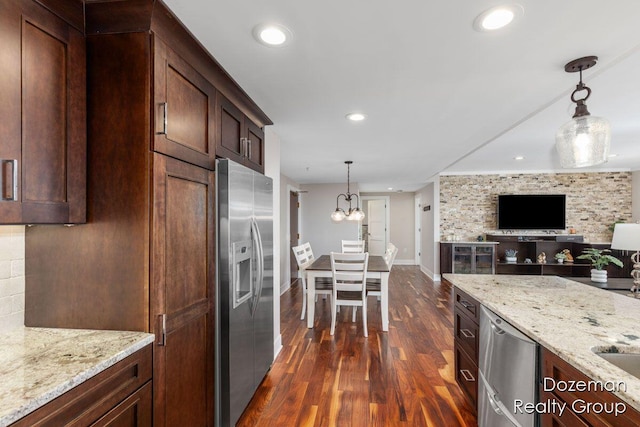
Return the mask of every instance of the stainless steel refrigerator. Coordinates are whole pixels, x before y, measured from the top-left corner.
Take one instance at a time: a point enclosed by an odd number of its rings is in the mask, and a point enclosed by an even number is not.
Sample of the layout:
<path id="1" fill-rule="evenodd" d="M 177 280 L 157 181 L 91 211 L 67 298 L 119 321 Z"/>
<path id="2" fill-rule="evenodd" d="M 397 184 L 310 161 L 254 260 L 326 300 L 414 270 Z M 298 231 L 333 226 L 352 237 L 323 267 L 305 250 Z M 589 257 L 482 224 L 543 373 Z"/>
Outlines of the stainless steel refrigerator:
<path id="1" fill-rule="evenodd" d="M 217 229 L 218 243 L 217 247 L 216 336 L 216 426 L 234 426 L 272 364 L 274 352 L 273 321 L 273 211 L 272 204 L 273 184 L 271 179 L 230 160 L 218 160 L 216 165 Z"/>

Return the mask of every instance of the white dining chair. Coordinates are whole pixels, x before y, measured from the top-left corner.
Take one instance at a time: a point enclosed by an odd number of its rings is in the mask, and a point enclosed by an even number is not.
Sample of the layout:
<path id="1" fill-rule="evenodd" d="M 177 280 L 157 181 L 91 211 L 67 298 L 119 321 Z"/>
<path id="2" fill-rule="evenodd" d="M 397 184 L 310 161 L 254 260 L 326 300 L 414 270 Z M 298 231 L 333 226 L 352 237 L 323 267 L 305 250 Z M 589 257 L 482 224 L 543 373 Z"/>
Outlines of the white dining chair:
<path id="1" fill-rule="evenodd" d="M 366 277 L 369 255 L 368 253 L 339 253 L 331 252 L 331 264 L 333 280 L 332 305 L 332 321 L 330 334 L 334 336 L 337 313 L 339 306 L 352 306 L 354 310 L 358 307 L 362 307 L 363 330 L 365 337 L 368 337 L 367 321 L 366 286 Z"/>
<path id="2" fill-rule="evenodd" d="M 367 279 L 366 284 L 366 288 L 367 296 L 377 296 L 379 301 L 381 294 L 381 279 Z M 391 270 L 397 254 L 398 249 L 393 243 L 389 243 L 383 256 L 384 259 Z"/>
<path id="3" fill-rule="evenodd" d="M 363 253 L 364 251 L 365 244 L 364 240 L 342 240 L 341 245 L 342 253 Z"/>
<path id="4" fill-rule="evenodd" d="M 301 245 L 296 246 L 292 248 L 298 266 L 302 291 L 302 301 L 301 320 L 303 320 L 305 316 L 307 304 L 307 293 L 306 268 L 312 264 L 315 260 L 315 258 L 310 243 L 306 242 Z M 317 279 L 315 284 L 316 294 L 316 300 L 318 294 L 323 294 L 326 296 L 331 296 L 331 286 L 332 282 L 331 280 Z"/>

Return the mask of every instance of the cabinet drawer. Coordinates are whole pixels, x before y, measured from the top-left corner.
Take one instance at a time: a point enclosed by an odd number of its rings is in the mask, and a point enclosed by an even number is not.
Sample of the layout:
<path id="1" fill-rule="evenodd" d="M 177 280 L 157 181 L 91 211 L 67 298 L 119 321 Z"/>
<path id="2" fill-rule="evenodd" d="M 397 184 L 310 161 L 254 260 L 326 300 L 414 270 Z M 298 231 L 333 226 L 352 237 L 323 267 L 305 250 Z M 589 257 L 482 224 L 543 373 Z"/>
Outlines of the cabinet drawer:
<path id="1" fill-rule="evenodd" d="M 459 309 L 456 308 L 454 315 L 454 332 L 456 341 L 477 364 L 478 357 L 479 329 L 478 323 L 475 322 Z"/>
<path id="2" fill-rule="evenodd" d="M 605 390 L 577 391 L 562 391 L 560 387 L 553 387 L 553 380 L 556 384 L 560 381 L 569 382 L 581 381 L 586 382 L 591 381 L 591 379 L 565 361 L 546 349 L 541 349 L 541 356 L 542 365 L 541 374 L 541 391 L 551 393 L 560 400 L 568 403 L 568 411 L 577 400 L 575 408 L 581 412 L 577 415 L 588 425 L 599 426 L 634 427 L 640 426 L 640 413 L 622 401 L 612 393 Z M 603 411 L 587 410 L 586 405 L 606 405 L 606 408 L 615 408 L 616 403 L 624 405 L 625 412 L 617 415 Z M 545 378 L 547 382 L 545 391 Z"/>
<path id="3" fill-rule="evenodd" d="M 477 404 L 478 376 L 478 370 L 477 366 L 471 358 L 457 345 L 454 347 L 455 353 L 455 375 L 456 381 L 466 395 L 469 399 L 475 408 Z"/>
<path id="4" fill-rule="evenodd" d="M 126 399 L 130 395 L 151 379 L 152 375 L 152 346 L 148 345 L 143 349 L 131 355 L 90 379 L 67 392 L 11 425 L 13 427 L 58 426 L 88 426 L 100 419 Z"/>
<path id="5" fill-rule="evenodd" d="M 562 416 L 559 411 L 555 411 L 555 413 L 544 413 L 540 415 L 540 427 L 589 427 L 589 425 L 580 418 L 568 408 L 562 412 Z M 545 393 L 541 387 L 539 401 L 542 402 L 556 401 L 561 404 L 562 402 L 558 397 L 551 393 L 546 392 Z"/>
<path id="6" fill-rule="evenodd" d="M 479 302 L 474 299 L 464 292 L 457 288 L 454 288 L 454 295 L 455 307 L 459 309 L 463 312 L 470 316 L 476 323 L 479 323 L 479 310 L 480 306 Z"/>

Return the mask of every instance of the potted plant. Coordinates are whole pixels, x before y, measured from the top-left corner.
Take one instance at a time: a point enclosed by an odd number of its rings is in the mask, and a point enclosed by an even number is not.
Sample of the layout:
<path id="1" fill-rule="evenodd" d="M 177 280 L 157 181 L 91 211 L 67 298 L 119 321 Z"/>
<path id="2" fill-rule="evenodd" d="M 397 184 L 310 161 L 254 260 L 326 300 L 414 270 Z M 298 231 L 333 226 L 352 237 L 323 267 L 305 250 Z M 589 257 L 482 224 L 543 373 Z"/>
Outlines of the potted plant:
<path id="1" fill-rule="evenodd" d="M 517 256 L 516 258 L 517 252 L 517 250 L 513 249 L 506 249 L 505 252 L 505 259 L 507 263 L 516 263 L 517 261 Z"/>
<path id="2" fill-rule="evenodd" d="M 563 263 L 564 261 L 567 257 L 565 253 L 561 252 L 554 254 L 554 258 L 556 259 L 557 263 Z"/>
<path id="3" fill-rule="evenodd" d="M 607 283 L 607 272 L 606 267 L 611 263 L 619 267 L 623 267 L 623 263 L 617 258 L 609 254 L 612 252 L 608 249 L 587 248 L 583 250 L 583 254 L 578 256 L 577 259 L 586 259 L 590 261 L 593 268 L 591 271 L 591 280 L 594 282 L 603 283 Z"/>

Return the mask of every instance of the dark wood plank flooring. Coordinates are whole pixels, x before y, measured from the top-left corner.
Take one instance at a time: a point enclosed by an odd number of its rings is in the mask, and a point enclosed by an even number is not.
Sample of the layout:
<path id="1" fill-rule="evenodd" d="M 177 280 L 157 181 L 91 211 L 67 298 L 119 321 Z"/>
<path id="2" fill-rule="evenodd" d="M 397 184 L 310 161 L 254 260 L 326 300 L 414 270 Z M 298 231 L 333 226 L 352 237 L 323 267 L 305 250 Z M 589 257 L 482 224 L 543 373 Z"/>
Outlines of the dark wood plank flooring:
<path id="1" fill-rule="evenodd" d="M 339 313 L 335 336 L 330 335 L 331 314 L 329 300 L 319 299 L 316 304 L 315 329 L 306 329 L 306 321 L 300 320 L 301 294 L 299 287 L 295 285 L 281 297 L 281 329 L 283 348 L 237 425 L 248 426 L 477 426 L 475 413 L 454 380 L 453 333 L 453 305 L 451 288 L 446 282 L 434 283 L 415 266 L 394 266 L 390 278 L 390 326 L 388 332 L 381 332 L 380 303 L 373 296 L 368 299 L 368 339 L 362 335 L 362 320 L 359 311 L 355 323 L 351 323 L 351 310 L 347 308 Z"/>

